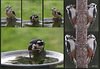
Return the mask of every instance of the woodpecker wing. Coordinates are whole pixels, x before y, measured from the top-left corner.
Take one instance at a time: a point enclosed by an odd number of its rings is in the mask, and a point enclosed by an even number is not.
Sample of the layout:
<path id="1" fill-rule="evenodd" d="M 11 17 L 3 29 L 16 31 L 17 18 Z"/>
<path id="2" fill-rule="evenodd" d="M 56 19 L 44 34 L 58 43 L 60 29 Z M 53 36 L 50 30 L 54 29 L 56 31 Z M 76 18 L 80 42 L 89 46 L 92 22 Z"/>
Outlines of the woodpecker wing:
<path id="1" fill-rule="evenodd" d="M 88 13 L 89 23 L 92 23 L 92 25 L 94 21 L 95 21 L 97 13 L 97 8 L 96 7 L 92 8 L 91 7 L 88 9 Z"/>
<path id="2" fill-rule="evenodd" d="M 93 51 L 93 56 L 91 56 L 91 60 L 90 60 L 92 63 L 93 57 L 94 57 L 97 45 L 97 43 L 95 39 L 93 45 L 94 46 Z"/>
<path id="3" fill-rule="evenodd" d="M 66 45 L 66 50 L 69 55 L 70 55 L 70 43 L 67 41 L 65 41 Z"/>
<path id="4" fill-rule="evenodd" d="M 31 40 L 30 43 L 31 44 L 36 44 L 38 40 L 39 41 L 43 41 L 39 39 L 33 39 L 35 40 Z"/>
<path id="5" fill-rule="evenodd" d="M 93 21 L 96 19 L 97 11 L 96 7 L 95 9 L 94 7 L 93 16 Z"/>
<path id="6" fill-rule="evenodd" d="M 12 9 L 12 13 L 15 15 L 16 15 L 14 11 Z"/>
<path id="7" fill-rule="evenodd" d="M 63 15 L 58 11 L 57 10 L 58 15 L 62 15 L 61 16 Z"/>
<path id="8" fill-rule="evenodd" d="M 93 54 L 95 54 L 96 49 L 97 45 L 97 43 L 95 39 L 94 42 Z"/>

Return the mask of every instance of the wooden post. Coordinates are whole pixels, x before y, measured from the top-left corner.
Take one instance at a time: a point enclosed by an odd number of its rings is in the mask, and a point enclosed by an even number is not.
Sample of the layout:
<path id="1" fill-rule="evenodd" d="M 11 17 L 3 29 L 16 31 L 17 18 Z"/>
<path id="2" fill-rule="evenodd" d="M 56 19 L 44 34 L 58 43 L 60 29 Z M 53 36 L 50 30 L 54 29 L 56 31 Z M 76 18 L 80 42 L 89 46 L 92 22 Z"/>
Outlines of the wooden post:
<path id="1" fill-rule="evenodd" d="M 77 63 L 76 67 L 79 68 L 88 68 L 87 59 L 87 43 L 86 45 L 87 39 L 87 30 L 86 26 L 87 22 L 87 10 L 86 12 L 87 8 L 87 0 L 76 0 L 76 4 L 77 16 L 77 22 L 76 35 L 76 59 Z"/>
<path id="2" fill-rule="evenodd" d="M 7 23 L 6 27 L 15 27 L 17 19 L 15 18 L 6 18 L 6 23 Z"/>
<path id="3" fill-rule="evenodd" d="M 60 27 L 62 23 L 62 18 L 53 18 L 54 23 L 52 27 Z"/>

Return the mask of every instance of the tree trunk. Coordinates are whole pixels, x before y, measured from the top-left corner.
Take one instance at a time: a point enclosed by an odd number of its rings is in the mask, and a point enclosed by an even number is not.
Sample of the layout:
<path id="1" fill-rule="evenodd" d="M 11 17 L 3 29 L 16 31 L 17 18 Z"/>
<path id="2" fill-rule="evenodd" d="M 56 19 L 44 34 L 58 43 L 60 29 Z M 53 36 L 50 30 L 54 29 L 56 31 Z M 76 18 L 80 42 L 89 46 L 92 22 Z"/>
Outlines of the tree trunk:
<path id="1" fill-rule="evenodd" d="M 76 47 L 76 57 L 77 63 L 76 67 L 79 68 L 87 68 L 88 67 L 87 60 L 87 43 L 86 45 L 87 39 L 87 30 L 86 26 L 87 22 L 87 10 L 86 12 L 87 8 L 87 0 L 76 0 L 76 4 L 77 16 L 77 22 L 76 26 L 77 24 L 76 33 L 76 44 L 77 42 Z"/>

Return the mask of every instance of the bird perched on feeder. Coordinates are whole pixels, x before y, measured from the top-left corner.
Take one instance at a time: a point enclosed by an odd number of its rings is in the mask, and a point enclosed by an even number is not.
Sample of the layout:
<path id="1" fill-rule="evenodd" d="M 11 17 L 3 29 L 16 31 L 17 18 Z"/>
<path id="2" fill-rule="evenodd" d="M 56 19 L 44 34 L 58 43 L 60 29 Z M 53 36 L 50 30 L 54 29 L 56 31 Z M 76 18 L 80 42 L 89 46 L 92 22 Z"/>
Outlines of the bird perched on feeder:
<path id="1" fill-rule="evenodd" d="M 39 56 L 42 51 L 44 51 L 45 43 L 43 40 L 39 39 L 34 39 L 33 41 L 32 39 L 28 48 L 30 59 L 32 54 L 35 58 L 36 57 Z M 38 54 L 35 53 L 38 52 Z M 44 54 L 45 54 L 45 53 L 44 52 Z"/>
<path id="2" fill-rule="evenodd" d="M 57 10 L 54 8 L 52 8 L 51 10 L 52 12 L 52 16 L 53 14 L 54 18 L 61 18 L 62 14 Z"/>
<path id="3" fill-rule="evenodd" d="M 15 12 L 10 8 L 13 6 L 7 6 L 6 9 L 6 14 L 8 17 L 9 18 L 15 18 Z"/>
<path id="4" fill-rule="evenodd" d="M 75 7 L 74 9 L 75 5 L 71 5 L 73 4 L 66 6 L 66 8 L 68 15 L 69 18 L 71 23 L 75 26 L 73 27 L 76 27 L 76 11 Z"/>
<path id="5" fill-rule="evenodd" d="M 92 34 L 89 34 L 87 38 L 88 51 L 88 58 L 87 59 L 88 63 L 93 60 L 93 57 L 95 54 L 96 49 L 97 45 L 96 37 Z"/>
<path id="6" fill-rule="evenodd" d="M 92 3 L 87 7 L 89 7 L 88 11 L 88 15 L 89 23 L 87 25 L 87 29 L 90 25 L 91 24 L 95 21 L 97 12 L 97 8 L 95 7 L 98 6 L 94 3 Z"/>
<path id="7" fill-rule="evenodd" d="M 33 22 L 37 22 L 39 18 L 39 16 L 35 14 L 34 13 L 31 17 L 30 15 L 30 21 Z"/>
<path id="8" fill-rule="evenodd" d="M 76 44 L 75 43 L 76 40 L 72 35 L 68 34 L 66 35 L 65 36 L 65 44 L 67 52 L 72 60 L 73 60 L 74 64 L 76 64 L 75 55 L 76 50 L 75 47 Z"/>

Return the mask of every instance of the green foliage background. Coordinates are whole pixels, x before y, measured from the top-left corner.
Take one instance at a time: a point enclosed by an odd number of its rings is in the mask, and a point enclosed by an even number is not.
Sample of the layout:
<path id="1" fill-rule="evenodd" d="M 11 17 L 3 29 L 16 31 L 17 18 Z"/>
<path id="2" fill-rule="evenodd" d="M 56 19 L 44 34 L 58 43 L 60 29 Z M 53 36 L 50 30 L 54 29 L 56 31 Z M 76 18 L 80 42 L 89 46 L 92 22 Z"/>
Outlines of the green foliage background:
<path id="1" fill-rule="evenodd" d="M 47 42 L 46 43 L 45 49 L 47 50 L 50 50 L 59 52 L 63 53 L 63 28 L 1 28 L 1 52 L 9 51 L 18 50 L 27 50 L 28 46 L 29 46 L 29 42 L 33 39 L 41 39 L 45 41 L 43 42 Z"/>

